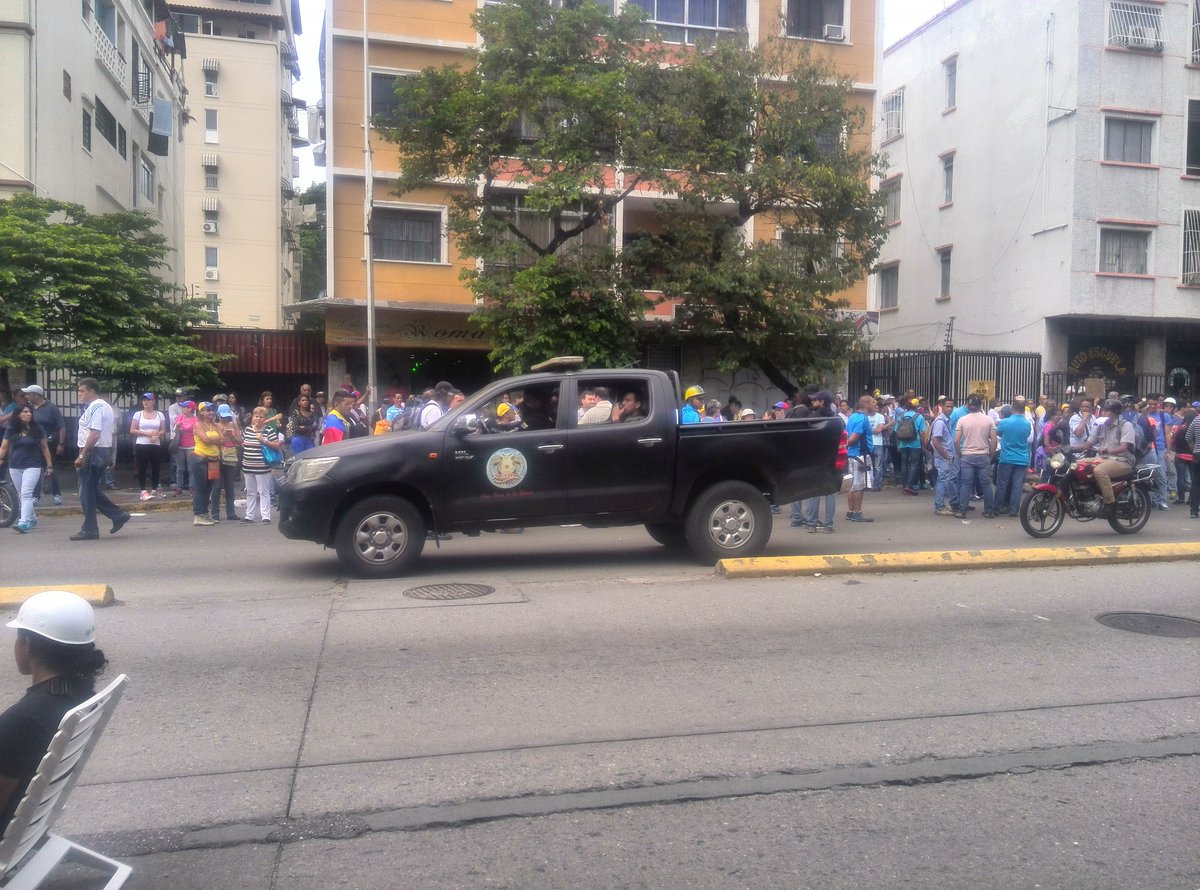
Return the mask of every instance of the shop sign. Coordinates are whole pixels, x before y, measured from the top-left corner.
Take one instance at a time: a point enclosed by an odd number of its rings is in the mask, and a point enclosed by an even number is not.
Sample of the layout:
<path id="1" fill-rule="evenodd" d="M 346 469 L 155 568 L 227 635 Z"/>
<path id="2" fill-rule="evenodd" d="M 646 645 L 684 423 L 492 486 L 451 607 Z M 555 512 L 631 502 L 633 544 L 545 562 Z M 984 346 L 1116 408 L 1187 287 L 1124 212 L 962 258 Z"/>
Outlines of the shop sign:
<path id="1" fill-rule="evenodd" d="M 467 314 L 376 311 L 376 342 L 379 347 L 393 347 L 433 349 L 484 350 L 492 348 L 488 338 L 470 319 Z M 326 343 L 332 346 L 366 346 L 366 314 L 363 308 L 349 309 L 329 309 L 325 321 Z"/>
<path id="2" fill-rule="evenodd" d="M 1097 370 L 1107 372 L 1108 377 L 1124 376 L 1127 372 L 1123 357 L 1112 349 L 1104 346 L 1092 346 L 1078 352 L 1073 356 L 1068 365 L 1068 370 L 1077 374 L 1081 374 Z"/>

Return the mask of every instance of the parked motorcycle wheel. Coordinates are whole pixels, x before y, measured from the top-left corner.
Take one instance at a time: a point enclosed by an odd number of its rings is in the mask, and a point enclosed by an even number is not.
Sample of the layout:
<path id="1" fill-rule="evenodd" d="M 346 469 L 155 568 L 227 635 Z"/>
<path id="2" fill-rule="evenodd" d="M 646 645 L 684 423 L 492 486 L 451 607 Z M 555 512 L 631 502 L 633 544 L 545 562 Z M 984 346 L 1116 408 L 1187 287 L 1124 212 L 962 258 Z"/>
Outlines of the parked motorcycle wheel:
<path id="1" fill-rule="evenodd" d="M 1063 524 L 1065 517 L 1065 508 L 1062 502 L 1054 493 L 1046 491 L 1032 491 L 1023 498 L 1020 510 L 1020 522 L 1025 532 L 1035 538 L 1047 538 L 1055 534 Z"/>
<path id="2" fill-rule="evenodd" d="M 0 528 L 6 528 L 12 526 L 19 514 L 19 496 L 14 486 L 6 481 L 0 484 Z"/>
<path id="3" fill-rule="evenodd" d="M 1121 534 L 1133 534 L 1139 532 L 1147 523 L 1151 513 L 1151 505 L 1149 496 L 1142 488 L 1135 488 L 1130 492 L 1129 499 L 1118 501 L 1115 514 L 1109 517 L 1108 521 L 1113 530 Z"/>

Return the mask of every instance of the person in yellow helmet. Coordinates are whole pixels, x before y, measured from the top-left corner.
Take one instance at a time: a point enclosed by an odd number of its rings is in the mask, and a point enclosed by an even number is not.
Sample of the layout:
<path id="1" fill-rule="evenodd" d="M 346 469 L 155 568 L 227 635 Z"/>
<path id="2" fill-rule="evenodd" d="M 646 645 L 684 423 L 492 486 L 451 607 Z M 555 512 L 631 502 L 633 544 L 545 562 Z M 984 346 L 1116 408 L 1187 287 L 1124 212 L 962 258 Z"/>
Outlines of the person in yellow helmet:
<path id="1" fill-rule="evenodd" d="M 700 423 L 703 415 L 704 401 L 703 397 L 705 393 L 702 387 L 695 385 L 688 388 L 684 394 L 684 402 L 681 412 L 681 424 Z"/>

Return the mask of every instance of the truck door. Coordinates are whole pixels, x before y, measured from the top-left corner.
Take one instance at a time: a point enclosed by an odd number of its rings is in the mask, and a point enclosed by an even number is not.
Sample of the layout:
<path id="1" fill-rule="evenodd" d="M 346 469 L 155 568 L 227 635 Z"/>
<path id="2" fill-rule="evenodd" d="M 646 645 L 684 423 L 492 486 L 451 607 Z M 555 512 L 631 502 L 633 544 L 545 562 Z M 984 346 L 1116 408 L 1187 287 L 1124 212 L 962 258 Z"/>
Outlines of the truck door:
<path id="1" fill-rule="evenodd" d="M 676 441 L 674 425 L 663 420 L 674 406 L 651 404 L 652 390 L 649 380 L 642 378 L 575 378 L 578 391 L 574 394 L 581 410 L 572 418 L 576 423 L 568 438 L 569 464 L 569 510 L 572 515 L 603 514 L 649 515 L 665 510 L 671 495 L 671 463 Z"/>
<path id="2" fill-rule="evenodd" d="M 442 492 L 450 526 L 483 522 L 560 515 L 566 513 L 566 432 L 556 421 L 559 383 L 540 383 L 525 389 L 489 393 L 462 413 L 475 415 L 477 430 L 461 435 L 447 429 L 442 463 Z"/>

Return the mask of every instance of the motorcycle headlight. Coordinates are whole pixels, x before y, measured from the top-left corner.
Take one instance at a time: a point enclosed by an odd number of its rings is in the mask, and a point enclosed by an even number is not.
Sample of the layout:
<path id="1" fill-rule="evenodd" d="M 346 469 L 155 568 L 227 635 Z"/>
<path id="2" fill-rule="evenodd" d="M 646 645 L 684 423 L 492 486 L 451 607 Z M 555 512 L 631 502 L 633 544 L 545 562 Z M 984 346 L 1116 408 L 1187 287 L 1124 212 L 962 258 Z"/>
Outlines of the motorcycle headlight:
<path id="1" fill-rule="evenodd" d="M 325 457 L 300 460 L 294 462 L 288 474 L 287 481 L 292 484 L 302 484 L 320 479 L 334 467 L 340 459 L 339 457 Z"/>
<path id="2" fill-rule="evenodd" d="M 1061 469 L 1067 462 L 1067 457 L 1064 453 L 1060 452 L 1052 456 L 1049 463 L 1050 467 L 1055 470 Z"/>

